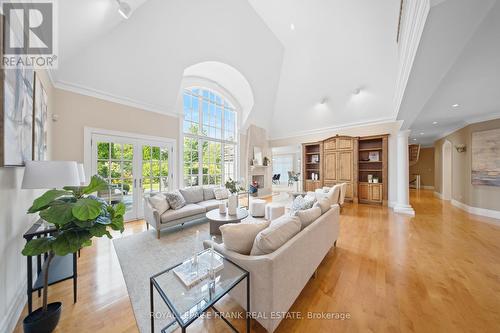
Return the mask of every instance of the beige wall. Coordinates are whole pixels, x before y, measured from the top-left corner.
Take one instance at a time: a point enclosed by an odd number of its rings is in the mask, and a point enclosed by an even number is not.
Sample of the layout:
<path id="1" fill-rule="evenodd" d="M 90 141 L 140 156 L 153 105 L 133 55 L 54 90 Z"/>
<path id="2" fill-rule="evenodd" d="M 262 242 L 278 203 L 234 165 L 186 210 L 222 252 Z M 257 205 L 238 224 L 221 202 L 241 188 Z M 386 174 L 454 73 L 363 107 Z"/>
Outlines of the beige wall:
<path id="1" fill-rule="evenodd" d="M 435 191 L 442 193 L 442 147 L 446 139 L 449 140 L 453 146 L 452 151 L 452 199 L 456 200 L 469 206 L 474 207 L 500 211 L 500 187 L 477 185 L 471 185 L 471 138 L 473 132 L 500 128 L 500 119 L 497 119 L 489 121 L 473 124 L 456 131 L 449 135 L 435 142 Z M 466 144 L 467 148 L 466 152 L 462 153 L 458 153 L 454 147 L 459 144 Z"/>
<path id="2" fill-rule="evenodd" d="M 21 185 L 24 172 L 24 167 L 9 167 L 0 169 L 0 296 L 0 332 L 11 332 L 27 299 L 26 294 L 26 258 L 20 253 L 25 243 L 22 236 L 36 220 L 36 216 L 26 214 L 34 199 L 44 192 L 37 190 L 22 190 Z M 47 92 L 49 117 L 53 110 L 53 89 L 45 71 L 36 72 Z M 52 129 L 49 120 L 48 129 L 49 143 L 48 156 L 51 156 Z"/>
<path id="3" fill-rule="evenodd" d="M 421 186 L 432 187 L 434 186 L 434 167 L 435 169 L 434 160 L 434 147 L 429 148 L 421 148 L 418 163 L 410 167 L 409 171 L 410 175 L 410 180 L 413 180 L 415 174 L 420 174 L 421 178 Z"/>
<path id="4" fill-rule="evenodd" d="M 55 89 L 55 112 L 58 116 L 58 120 L 52 124 L 55 141 L 53 143 L 53 158 L 60 160 L 75 160 L 83 163 L 84 157 L 84 128 L 88 127 L 147 135 L 161 137 L 178 139 L 179 133 L 179 119 L 175 117 L 164 115 L 135 108 L 59 89 Z"/>

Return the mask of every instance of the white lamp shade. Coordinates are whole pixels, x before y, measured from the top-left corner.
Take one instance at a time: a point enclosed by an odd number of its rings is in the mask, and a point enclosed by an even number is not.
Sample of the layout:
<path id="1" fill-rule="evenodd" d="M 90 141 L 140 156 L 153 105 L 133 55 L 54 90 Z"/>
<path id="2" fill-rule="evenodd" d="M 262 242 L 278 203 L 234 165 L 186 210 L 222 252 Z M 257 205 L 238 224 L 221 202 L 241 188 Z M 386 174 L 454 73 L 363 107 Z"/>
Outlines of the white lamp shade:
<path id="1" fill-rule="evenodd" d="M 82 185 L 86 183 L 86 181 L 85 172 L 84 167 L 82 163 L 78 163 L 78 172 L 81 186 Z"/>
<path id="2" fill-rule="evenodd" d="M 46 189 L 61 188 L 65 186 L 80 186 L 80 180 L 77 163 L 74 161 L 26 161 L 24 175 L 22 185 L 22 189 Z"/>

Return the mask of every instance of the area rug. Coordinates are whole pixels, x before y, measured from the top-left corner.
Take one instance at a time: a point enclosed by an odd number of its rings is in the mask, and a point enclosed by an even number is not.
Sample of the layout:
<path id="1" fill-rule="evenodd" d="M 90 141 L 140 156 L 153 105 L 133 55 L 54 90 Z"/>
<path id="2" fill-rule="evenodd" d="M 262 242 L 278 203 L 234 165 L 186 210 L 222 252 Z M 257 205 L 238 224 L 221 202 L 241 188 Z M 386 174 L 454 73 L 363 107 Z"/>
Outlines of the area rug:
<path id="1" fill-rule="evenodd" d="M 121 238 L 114 239 L 113 243 L 119 260 L 139 330 L 143 333 L 150 332 L 150 289 L 149 278 L 153 275 L 174 265 L 190 257 L 195 249 L 199 251 L 203 250 L 203 240 L 210 239 L 209 230 L 209 225 L 207 221 L 202 221 L 197 223 L 185 224 L 183 228 L 179 226 L 163 232 L 159 240 L 156 236 L 156 231 L 151 229 L 145 232 Z M 155 313 L 161 314 L 155 321 L 155 331 L 158 332 L 172 320 L 170 312 L 164 303 L 160 300 L 160 296 L 155 291 Z M 199 241 L 196 243 L 196 233 L 199 229 Z M 216 241 L 220 243 L 220 236 Z"/>

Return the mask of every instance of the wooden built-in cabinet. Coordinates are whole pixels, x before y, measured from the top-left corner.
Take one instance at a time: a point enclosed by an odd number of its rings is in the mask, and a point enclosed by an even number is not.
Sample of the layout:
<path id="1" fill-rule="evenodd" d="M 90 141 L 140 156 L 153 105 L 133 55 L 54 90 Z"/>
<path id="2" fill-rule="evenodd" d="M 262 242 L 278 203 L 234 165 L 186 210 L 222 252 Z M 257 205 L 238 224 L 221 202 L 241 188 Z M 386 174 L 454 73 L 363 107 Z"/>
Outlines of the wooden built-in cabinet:
<path id="1" fill-rule="evenodd" d="M 379 136 L 375 136 L 359 138 L 358 143 L 359 176 L 358 177 L 359 182 L 358 189 L 360 203 L 383 204 L 387 204 L 388 174 L 388 169 L 387 165 L 388 157 L 388 135 L 383 135 Z"/>
<path id="2" fill-rule="evenodd" d="M 313 191 L 324 186 L 330 187 L 338 183 L 347 183 L 346 200 L 348 201 L 356 199 L 357 186 L 355 186 L 357 177 L 357 156 L 356 152 L 357 142 L 357 138 L 346 136 L 336 136 L 320 142 L 304 144 L 304 161 L 303 165 L 304 171 L 304 182 L 306 191 Z M 318 181 L 311 181 L 310 164 L 311 160 L 307 158 L 316 152 L 318 147 L 322 150 L 319 155 L 320 163 L 320 176 Z"/>
<path id="3" fill-rule="evenodd" d="M 336 136 L 322 141 L 303 144 L 303 178 L 305 191 L 313 191 L 324 186 L 330 187 L 339 183 L 347 183 L 346 200 L 364 203 L 387 204 L 387 177 L 388 135 L 362 137 Z M 378 179 L 378 183 L 368 181 L 369 175 Z M 313 175 L 318 175 L 317 180 Z M 374 159 L 378 154 L 378 160 Z"/>

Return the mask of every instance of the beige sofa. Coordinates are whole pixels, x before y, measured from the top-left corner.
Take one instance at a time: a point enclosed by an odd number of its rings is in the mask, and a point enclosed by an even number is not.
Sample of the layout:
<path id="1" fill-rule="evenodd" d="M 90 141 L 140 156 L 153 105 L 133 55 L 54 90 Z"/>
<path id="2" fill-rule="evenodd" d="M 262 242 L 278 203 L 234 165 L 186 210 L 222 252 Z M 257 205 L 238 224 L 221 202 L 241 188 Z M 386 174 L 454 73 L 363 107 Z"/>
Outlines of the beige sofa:
<path id="1" fill-rule="evenodd" d="M 156 229 L 158 240 L 160 237 L 160 231 L 173 226 L 201 219 L 206 217 L 206 212 L 218 208 L 220 200 L 216 200 L 213 192 L 213 188 L 203 188 L 199 187 L 197 188 L 183 189 L 179 191 L 186 201 L 186 205 L 179 209 L 169 209 L 162 213 L 157 211 L 151 204 L 149 200 L 150 197 L 156 195 L 157 193 L 146 194 L 144 197 L 144 216 L 149 229 L 149 225 Z"/>
<path id="2" fill-rule="evenodd" d="M 245 269 L 250 272 L 250 287 L 251 313 L 257 313 L 256 320 L 269 332 L 273 332 L 282 320 L 282 316 L 277 316 L 278 313 L 286 313 L 290 308 L 327 253 L 335 246 L 339 231 L 339 205 L 333 205 L 330 209 L 301 231 L 273 253 L 257 256 L 243 255 L 226 249 L 223 244 L 214 244 L 214 249 Z M 235 287 L 229 294 L 244 308 L 246 308 L 246 284 L 242 283 Z M 211 245 L 211 241 L 205 241 L 203 245 L 207 248 Z"/>

